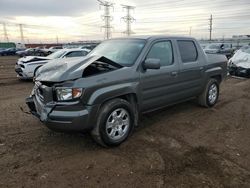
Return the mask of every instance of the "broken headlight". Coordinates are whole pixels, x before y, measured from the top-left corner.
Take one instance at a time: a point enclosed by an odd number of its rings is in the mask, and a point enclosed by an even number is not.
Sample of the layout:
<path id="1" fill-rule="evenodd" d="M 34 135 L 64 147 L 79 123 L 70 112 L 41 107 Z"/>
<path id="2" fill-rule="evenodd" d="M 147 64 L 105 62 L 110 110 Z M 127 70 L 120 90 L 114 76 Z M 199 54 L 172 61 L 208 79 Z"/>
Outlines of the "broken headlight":
<path id="1" fill-rule="evenodd" d="M 66 88 L 60 87 L 62 88 L 56 88 L 56 96 L 58 101 L 67 101 L 71 100 L 76 99 L 82 96 L 83 89 L 81 88 Z"/>

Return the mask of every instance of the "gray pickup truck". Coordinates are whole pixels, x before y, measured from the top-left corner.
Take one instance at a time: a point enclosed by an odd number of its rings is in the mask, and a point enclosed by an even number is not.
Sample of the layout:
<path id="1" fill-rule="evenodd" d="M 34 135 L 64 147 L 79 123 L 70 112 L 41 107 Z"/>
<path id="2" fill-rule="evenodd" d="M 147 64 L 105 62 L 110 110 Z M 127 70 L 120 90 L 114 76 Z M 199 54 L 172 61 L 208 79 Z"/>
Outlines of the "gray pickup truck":
<path id="1" fill-rule="evenodd" d="M 223 55 L 205 54 L 196 40 L 192 38 L 182 37 L 160 36 L 145 36 L 141 37 L 136 37 L 108 40 L 103 42 L 85 57 L 77 60 L 62 60 L 49 63 L 38 69 L 35 80 L 35 84 L 30 97 L 25 100 L 30 109 L 31 113 L 40 119 L 48 128 L 58 131 L 89 131 L 97 142 L 104 146 L 115 146 L 120 144 L 126 140 L 131 133 L 134 127 L 138 125 L 140 115 L 157 109 L 192 99 L 197 98 L 200 105 L 207 107 L 211 107 L 215 105 L 218 99 L 220 84 L 227 74 L 227 58 Z"/>

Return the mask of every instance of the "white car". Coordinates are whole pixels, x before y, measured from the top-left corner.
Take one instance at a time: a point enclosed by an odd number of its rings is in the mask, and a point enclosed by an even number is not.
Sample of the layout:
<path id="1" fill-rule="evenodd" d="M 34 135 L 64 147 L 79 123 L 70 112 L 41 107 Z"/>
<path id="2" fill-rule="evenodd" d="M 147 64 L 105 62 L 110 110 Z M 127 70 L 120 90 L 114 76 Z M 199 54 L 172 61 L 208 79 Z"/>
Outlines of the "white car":
<path id="1" fill-rule="evenodd" d="M 244 77 L 250 78 L 250 45 L 246 46 L 244 46 L 237 51 L 236 52 L 232 58 L 228 61 L 228 71 L 230 75 Z"/>
<path id="2" fill-rule="evenodd" d="M 22 79 L 32 79 L 34 76 L 37 69 L 50 61 L 54 59 L 65 58 L 69 58 L 82 57 L 87 55 L 90 51 L 91 50 L 85 49 L 61 49 L 63 50 L 59 50 L 45 57 L 35 56 L 30 56 L 24 57 L 19 59 L 16 64 L 15 69 L 16 72 L 18 77 Z"/>

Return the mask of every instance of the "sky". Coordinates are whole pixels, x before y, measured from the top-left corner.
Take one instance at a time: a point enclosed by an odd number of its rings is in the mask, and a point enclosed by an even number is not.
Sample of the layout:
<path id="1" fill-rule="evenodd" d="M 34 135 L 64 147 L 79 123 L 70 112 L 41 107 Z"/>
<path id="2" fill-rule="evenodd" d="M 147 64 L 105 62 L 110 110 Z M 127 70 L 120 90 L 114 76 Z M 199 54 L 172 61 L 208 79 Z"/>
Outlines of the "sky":
<path id="1" fill-rule="evenodd" d="M 213 17 L 213 27 L 212 38 L 228 38 L 234 35 L 243 35 L 250 34 L 250 0 L 244 0 L 173 0 L 108 0 L 114 4 L 110 11 L 112 17 L 111 26 L 112 38 L 125 36 L 126 24 L 121 18 L 127 14 L 120 4 L 135 6 L 135 9 L 130 13 L 136 20 L 131 24 L 134 35 L 155 35 L 159 34 L 192 36 L 199 39 L 208 39 L 209 35 L 209 18 L 212 13 Z M 22 24 L 23 32 L 25 43 L 49 43 L 58 41 L 61 42 L 71 42 L 87 40 L 100 40 L 104 39 L 104 33 L 102 16 L 104 11 L 97 0 L 4 0 L 0 0 L 0 41 L 6 41 L 4 33 L 4 24 L 7 31 L 9 41 L 21 42 L 20 31 L 20 24 Z"/>

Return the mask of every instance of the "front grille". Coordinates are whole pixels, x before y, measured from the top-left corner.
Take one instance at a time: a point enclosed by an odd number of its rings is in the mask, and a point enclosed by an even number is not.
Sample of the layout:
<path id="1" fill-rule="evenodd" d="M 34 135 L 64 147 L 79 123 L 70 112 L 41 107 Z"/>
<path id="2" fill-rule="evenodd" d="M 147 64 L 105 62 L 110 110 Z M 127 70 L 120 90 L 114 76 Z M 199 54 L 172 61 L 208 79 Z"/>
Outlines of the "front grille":
<path id="1" fill-rule="evenodd" d="M 42 86 L 40 82 L 35 82 L 35 86 L 34 87 L 35 93 L 42 102 L 44 101 L 43 91 L 41 87 Z"/>
<path id="2" fill-rule="evenodd" d="M 44 101 L 43 90 L 40 88 L 37 89 L 37 94 L 39 98 L 43 103 Z"/>
<path id="3" fill-rule="evenodd" d="M 40 82 L 36 81 L 38 82 L 35 82 L 35 84 L 34 88 L 35 94 L 41 101 L 41 102 L 45 103 L 53 101 L 53 96 L 52 87 L 47 87 L 49 86 L 44 85 Z"/>

